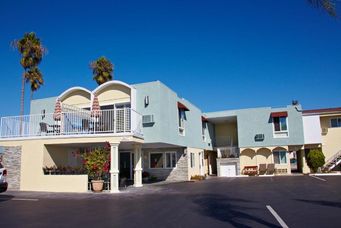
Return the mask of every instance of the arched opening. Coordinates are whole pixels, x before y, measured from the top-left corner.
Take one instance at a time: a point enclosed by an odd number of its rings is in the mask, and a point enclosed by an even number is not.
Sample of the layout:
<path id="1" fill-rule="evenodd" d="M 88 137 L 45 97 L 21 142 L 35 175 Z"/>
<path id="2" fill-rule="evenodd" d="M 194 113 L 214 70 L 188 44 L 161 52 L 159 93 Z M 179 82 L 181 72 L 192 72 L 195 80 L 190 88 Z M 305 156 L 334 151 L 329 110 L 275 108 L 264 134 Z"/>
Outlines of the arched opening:
<path id="1" fill-rule="evenodd" d="M 64 106 L 71 106 L 79 108 L 90 108 L 91 104 L 91 91 L 88 90 L 82 87 L 72 87 L 61 94 L 58 98 Z"/>

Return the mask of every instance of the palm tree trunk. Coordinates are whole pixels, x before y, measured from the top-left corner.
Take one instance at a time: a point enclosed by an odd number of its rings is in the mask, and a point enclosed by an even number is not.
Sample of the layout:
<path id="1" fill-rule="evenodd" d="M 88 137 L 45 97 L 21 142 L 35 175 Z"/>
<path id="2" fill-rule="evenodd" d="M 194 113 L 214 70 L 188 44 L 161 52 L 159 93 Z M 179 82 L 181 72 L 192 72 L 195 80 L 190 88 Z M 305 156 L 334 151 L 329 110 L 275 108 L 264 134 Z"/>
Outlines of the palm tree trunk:
<path id="1" fill-rule="evenodd" d="M 21 91 L 20 108 L 20 135 L 22 135 L 23 131 L 22 133 L 23 127 L 23 122 L 24 108 L 24 104 L 25 88 L 25 77 L 24 75 L 26 74 L 23 74 L 22 77 L 22 84 Z"/>

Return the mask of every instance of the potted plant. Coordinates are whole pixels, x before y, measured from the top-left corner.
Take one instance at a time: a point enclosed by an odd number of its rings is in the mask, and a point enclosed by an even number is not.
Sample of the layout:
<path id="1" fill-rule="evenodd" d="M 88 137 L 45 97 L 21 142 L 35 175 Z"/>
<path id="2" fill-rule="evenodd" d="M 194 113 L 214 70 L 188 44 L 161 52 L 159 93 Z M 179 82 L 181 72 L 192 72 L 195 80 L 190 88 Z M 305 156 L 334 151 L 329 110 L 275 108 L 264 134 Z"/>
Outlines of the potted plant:
<path id="1" fill-rule="evenodd" d="M 83 160 L 83 166 L 89 176 L 90 177 L 93 191 L 97 192 L 101 192 L 103 189 L 104 182 L 103 177 L 105 173 L 109 172 L 110 166 L 110 145 L 108 148 L 107 144 L 105 147 L 99 147 L 88 150 L 86 150 L 80 154 Z"/>
<path id="2" fill-rule="evenodd" d="M 143 182 L 148 182 L 150 175 L 148 172 L 144 171 L 142 174 Z"/>

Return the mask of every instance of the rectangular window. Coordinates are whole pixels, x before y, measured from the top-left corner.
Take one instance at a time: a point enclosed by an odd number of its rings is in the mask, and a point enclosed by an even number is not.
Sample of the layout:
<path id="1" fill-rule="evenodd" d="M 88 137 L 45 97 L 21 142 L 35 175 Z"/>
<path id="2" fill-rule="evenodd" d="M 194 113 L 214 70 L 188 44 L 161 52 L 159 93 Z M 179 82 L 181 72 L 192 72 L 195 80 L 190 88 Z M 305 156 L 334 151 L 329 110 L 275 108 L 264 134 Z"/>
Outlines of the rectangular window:
<path id="1" fill-rule="evenodd" d="M 287 131 L 287 117 L 273 117 L 274 129 L 275 132 Z"/>
<path id="2" fill-rule="evenodd" d="M 331 126 L 330 124 L 331 128 L 341 127 L 341 118 L 334 118 L 330 120 Z"/>
<path id="3" fill-rule="evenodd" d="M 195 154 L 194 153 L 190 153 L 190 160 L 191 168 L 194 168 L 195 166 Z"/>
<path id="4" fill-rule="evenodd" d="M 164 153 L 150 153 L 150 168 L 162 168 L 164 167 L 163 154 Z"/>
<path id="5" fill-rule="evenodd" d="M 178 109 L 179 115 L 178 119 L 179 123 L 178 122 L 179 126 L 179 134 L 184 136 L 185 134 L 185 118 L 186 120 L 185 110 L 183 109 Z"/>
<path id="6" fill-rule="evenodd" d="M 206 141 L 205 132 L 206 126 L 206 122 L 202 122 L 202 135 L 203 141 Z"/>
<path id="7" fill-rule="evenodd" d="M 166 163 L 165 167 L 168 168 L 172 168 L 176 167 L 176 152 L 166 152 L 165 155 L 165 159 L 166 159 L 165 163 Z"/>
<path id="8" fill-rule="evenodd" d="M 286 151 L 277 151 L 273 152 L 274 159 L 274 163 L 277 164 L 287 164 L 286 153 Z"/>

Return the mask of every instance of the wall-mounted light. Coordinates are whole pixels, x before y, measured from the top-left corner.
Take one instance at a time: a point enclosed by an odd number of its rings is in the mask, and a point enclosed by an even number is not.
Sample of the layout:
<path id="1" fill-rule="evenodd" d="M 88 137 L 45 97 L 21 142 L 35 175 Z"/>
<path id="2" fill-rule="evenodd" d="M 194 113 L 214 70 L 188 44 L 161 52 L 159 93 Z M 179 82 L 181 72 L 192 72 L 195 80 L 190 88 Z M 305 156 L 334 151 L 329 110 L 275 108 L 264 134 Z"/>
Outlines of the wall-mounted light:
<path id="1" fill-rule="evenodd" d="M 145 104 L 145 106 L 146 108 L 149 104 L 149 96 L 145 96 L 144 102 Z"/>

